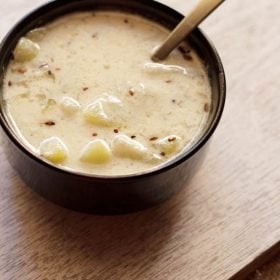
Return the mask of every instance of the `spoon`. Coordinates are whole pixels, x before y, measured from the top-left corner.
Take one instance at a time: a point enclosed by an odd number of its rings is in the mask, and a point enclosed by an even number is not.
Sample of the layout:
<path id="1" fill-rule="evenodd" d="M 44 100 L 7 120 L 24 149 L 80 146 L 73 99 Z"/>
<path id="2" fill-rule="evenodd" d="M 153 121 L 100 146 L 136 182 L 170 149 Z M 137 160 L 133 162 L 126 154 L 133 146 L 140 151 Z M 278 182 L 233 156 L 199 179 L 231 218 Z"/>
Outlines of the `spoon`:
<path id="1" fill-rule="evenodd" d="M 212 12 L 225 0 L 200 0 L 200 1 L 190 14 L 184 18 L 172 32 L 165 41 L 155 52 L 152 57 L 152 61 L 157 61 L 164 60 L 170 53 L 174 49 L 182 42 L 191 31 L 195 28 Z"/>

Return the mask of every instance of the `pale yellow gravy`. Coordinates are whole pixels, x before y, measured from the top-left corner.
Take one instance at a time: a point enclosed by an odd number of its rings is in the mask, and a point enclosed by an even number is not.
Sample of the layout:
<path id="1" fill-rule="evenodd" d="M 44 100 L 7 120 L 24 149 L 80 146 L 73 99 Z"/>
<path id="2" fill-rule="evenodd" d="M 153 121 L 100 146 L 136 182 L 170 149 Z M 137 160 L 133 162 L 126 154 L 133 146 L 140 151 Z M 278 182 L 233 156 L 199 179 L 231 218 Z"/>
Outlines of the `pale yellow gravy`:
<path id="1" fill-rule="evenodd" d="M 10 62 L 6 74 L 4 84 L 4 98 L 11 121 L 21 140 L 39 156 L 63 168 L 96 175 L 122 175 L 138 173 L 158 167 L 189 148 L 198 138 L 207 121 L 211 104 L 211 90 L 206 72 L 196 53 L 186 45 L 175 51 L 162 63 L 155 63 L 150 60 L 153 49 L 162 43 L 169 31 L 157 24 L 137 16 L 114 12 L 97 12 L 95 13 L 78 13 L 65 16 L 40 29 L 28 34 L 14 52 L 15 59 Z"/>

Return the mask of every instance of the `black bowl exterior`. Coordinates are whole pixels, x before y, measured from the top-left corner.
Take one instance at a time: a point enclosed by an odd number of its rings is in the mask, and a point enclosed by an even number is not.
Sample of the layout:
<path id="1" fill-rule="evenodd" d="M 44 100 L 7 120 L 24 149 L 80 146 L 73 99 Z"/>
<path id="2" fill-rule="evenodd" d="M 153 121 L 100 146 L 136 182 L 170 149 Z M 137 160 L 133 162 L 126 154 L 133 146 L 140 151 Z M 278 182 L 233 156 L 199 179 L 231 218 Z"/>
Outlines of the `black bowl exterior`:
<path id="1" fill-rule="evenodd" d="M 45 198 L 64 207 L 78 211 L 92 213 L 109 215 L 122 214 L 138 211 L 151 207 L 166 200 L 181 189 L 189 178 L 190 175 L 194 174 L 202 159 L 203 150 L 196 154 L 191 160 L 187 161 L 168 171 L 138 178 L 122 179 L 116 180 L 112 179 L 100 180 L 84 176 L 70 175 L 55 169 L 47 168 L 31 158 L 13 143 L 9 138 L 5 137 L 4 147 L 7 158 L 11 164 L 28 186 Z"/>
<path id="2" fill-rule="evenodd" d="M 30 187 L 44 197 L 51 201 L 68 208 L 79 211 L 102 214 L 122 214 L 141 210 L 155 205 L 169 198 L 183 187 L 199 166 L 204 157 L 206 147 L 221 118 L 225 100 L 225 78 L 222 64 L 216 51 L 198 28 L 191 35 L 188 41 L 197 52 L 205 64 L 211 81 L 213 102 L 209 124 L 200 140 L 188 151 L 158 170 L 151 172 L 129 176 L 112 177 L 88 176 L 63 170 L 50 165 L 41 160 L 24 148 L 10 126 L 5 115 L 3 96 L 0 91 L 0 120 L 2 129 L 4 151 L 8 160 L 26 183 Z M 170 29 L 174 28 L 183 17 L 183 16 L 170 8 L 159 3 L 149 0 L 56 0 L 45 5 L 31 13 L 15 26 L 3 41 L 0 50 L 0 64 L 2 71 L 0 75 L 0 90 L 2 87 L 5 70 L 11 57 L 11 53 L 20 37 L 33 28 L 43 25 L 61 15 L 80 10 L 119 10 L 138 14 L 156 21 Z"/>

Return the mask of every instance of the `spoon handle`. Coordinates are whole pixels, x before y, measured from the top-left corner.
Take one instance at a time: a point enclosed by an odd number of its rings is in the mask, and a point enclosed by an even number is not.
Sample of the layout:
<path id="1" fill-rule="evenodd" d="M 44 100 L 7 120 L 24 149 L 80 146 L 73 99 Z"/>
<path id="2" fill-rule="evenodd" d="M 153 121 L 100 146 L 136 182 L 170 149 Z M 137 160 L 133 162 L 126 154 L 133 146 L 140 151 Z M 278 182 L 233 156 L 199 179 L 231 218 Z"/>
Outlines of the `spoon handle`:
<path id="1" fill-rule="evenodd" d="M 153 55 L 152 58 L 155 61 L 163 60 L 168 56 L 173 49 L 177 47 L 192 30 L 197 26 L 214 10 L 225 0 L 200 0 L 199 2 L 190 14 L 183 19 L 174 30 L 168 37 L 164 43 L 159 47 Z"/>

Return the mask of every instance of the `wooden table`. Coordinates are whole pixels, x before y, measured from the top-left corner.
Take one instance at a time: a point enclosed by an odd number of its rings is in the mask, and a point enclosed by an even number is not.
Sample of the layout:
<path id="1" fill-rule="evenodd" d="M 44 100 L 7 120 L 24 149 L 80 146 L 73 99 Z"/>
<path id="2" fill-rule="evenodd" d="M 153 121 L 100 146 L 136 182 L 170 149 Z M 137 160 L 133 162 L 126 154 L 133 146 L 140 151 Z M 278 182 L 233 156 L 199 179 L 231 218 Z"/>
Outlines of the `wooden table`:
<path id="1" fill-rule="evenodd" d="M 203 24 L 203 28 L 215 43 L 223 59 L 228 79 L 228 100 L 223 120 L 214 138 L 206 162 L 201 170 L 186 189 L 168 202 L 156 208 L 132 215 L 113 217 L 103 217 L 80 214 L 63 209 L 52 204 L 39 197 L 26 187 L 7 163 L 0 149 L 0 280 L 66 279 L 85 280 L 117 280 L 121 279 L 136 280 L 205 280 L 241 279 L 273 253 L 280 249 L 280 101 L 280 32 L 280 6 L 278 0 L 235 0 L 224 3 L 222 7 Z M 44 1 L 40 0 L 10 0 L 1 2 L 0 17 L 0 37 L 2 37 L 15 22 L 28 11 Z M 185 12 L 195 1 L 166 0 L 165 2 Z"/>

